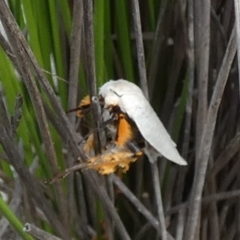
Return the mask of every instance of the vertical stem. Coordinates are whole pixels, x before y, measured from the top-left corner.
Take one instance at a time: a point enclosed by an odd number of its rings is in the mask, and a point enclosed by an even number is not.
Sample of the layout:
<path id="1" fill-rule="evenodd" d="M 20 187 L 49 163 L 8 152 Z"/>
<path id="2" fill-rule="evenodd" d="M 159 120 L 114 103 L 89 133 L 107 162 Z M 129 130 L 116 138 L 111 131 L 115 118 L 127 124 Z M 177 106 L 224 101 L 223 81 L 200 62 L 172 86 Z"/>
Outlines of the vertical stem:
<path id="1" fill-rule="evenodd" d="M 149 98 L 147 80 L 146 71 L 145 58 L 143 42 L 142 31 L 141 21 L 140 14 L 139 5 L 139 1 L 137 0 L 132 0 L 133 10 L 133 15 L 134 25 L 136 44 L 138 60 L 139 75 L 140 79 L 141 87 L 147 99 Z"/>
<path id="2" fill-rule="evenodd" d="M 70 66 L 69 75 L 69 79 L 68 100 L 68 109 L 72 109 L 76 107 L 77 102 L 78 84 L 78 75 L 79 71 L 80 55 L 81 41 L 82 37 L 81 33 L 82 29 L 82 17 L 83 13 L 82 6 L 82 0 L 74 0 L 73 11 L 73 19 L 71 36 L 70 49 L 70 62 L 69 66 Z M 72 124 L 74 124 L 75 120 L 75 114 L 69 114 L 69 119 Z"/>
<path id="3" fill-rule="evenodd" d="M 85 45 L 85 50 L 86 62 L 87 70 L 86 72 L 89 91 L 90 96 L 92 102 L 92 97 L 97 96 L 96 78 L 95 57 L 94 33 L 93 30 L 93 7 L 92 0 L 84 0 L 83 2 L 84 18 L 84 23 Z M 92 112 L 94 128 L 98 128 L 98 118 L 99 120 L 98 108 L 96 104 L 92 104 Z M 97 153 L 101 151 L 99 132 L 94 132 L 94 142 L 96 154 Z"/>
<path id="4" fill-rule="evenodd" d="M 141 20 L 140 17 L 139 4 L 138 0 L 132 0 L 133 10 L 134 27 L 135 31 L 136 45 L 137 49 L 138 61 L 139 73 L 141 85 L 143 91 L 146 98 L 149 99 L 146 71 L 145 60 L 143 43 L 142 36 Z M 160 185 L 160 182 L 158 170 L 158 165 L 155 161 L 151 166 L 153 178 L 153 182 L 155 195 L 156 203 L 158 212 L 158 216 L 162 232 L 162 238 L 163 240 L 167 240 L 167 232 L 165 222 L 163 207 L 162 200 Z"/>
<path id="5" fill-rule="evenodd" d="M 195 1 L 194 5 L 195 19 L 195 44 L 197 71 L 198 94 L 198 103 L 197 122 L 197 126 L 196 133 L 197 137 L 196 142 L 197 156 L 199 153 L 199 148 L 203 131 L 204 124 L 206 117 L 207 113 L 208 99 L 207 95 L 208 91 L 208 85 L 209 63 L 210 36 L 210 11 L 211 7 L 210 0 L 206 0 L 202 2 Z M 197 167 L 198 162 L 196 162 Z"/>
<path id="6" fill-rule="evenodd" d="M 157 207 L 158 217 L 160 223 L 162 235 L 162 240 L 167 240 L 167 232 L 165 222 L 164 212 L 163 207 L 161 191 L 160 186 L 159 176 L 158 169 L 158 165 L 156 161 L 152 164 L 151 163 L 151 167 L 153 178 L 153 183 L 155 195 L 156 203 Z"/>
<path id="7" fill-rule="evenodd" d="M 82 34 L 82 21 L 83 17 L 82 0 L 74 0 L 73 5 L 73 16 L 71 36 L 70 43 L 70 61 L 69 68 L 70 66 L 69 72 L 68 105 L 68 109 L 72 109 L 76 107 L 77 103 L 78 89 L 79 91 L 78 84 L 78 80 L 80 60 L 81 46 Z M 78 216 L 75 210 L 76 206 L 75 198 L 74 193 L 74 177 L 72 174 L 67 180 L 68 187 L 67 188 L 67 205 L 68 209 L 67 214 L 67 218 L 69 222 L 74 221 Z M 66 159 L 67 166 L 69 167 L 73 166 L 75 160 L 74 159 L 69 151 L 68 152 Z M 73 113 L 68 115 L 69 120 L 73 128 L 75 125 L 76 115 L 77 114 Z"/>
<path id="8" fill-rule="evenodd" d="M 236 25 L 237 41 L 237 46 L 238 52 L 237 50 L 238 62 L 238 70 L 240 73 L 240 1 L 238 0 L 234 0 L 235 10 L 235 17 Z M 239 83 L 239 87 L 240 85 L 240 74 L 238 77 Z M 239 89 L 239 97 L 240 95 L 240 87 Z"/>
<path id="9" fill-rule="evenodd" d="M 89 71 L 86 72 L 90 96 L 92 97 L 97 95 L 96 82 L 95 61 L 95 50 L 94 43 L 93 22 L 93 9 L 92 0 L 85 0 L 83 1 L 84 19 L 84 23 L 85 43 L 85 48 L 86 62 L 87 70 Z"/>

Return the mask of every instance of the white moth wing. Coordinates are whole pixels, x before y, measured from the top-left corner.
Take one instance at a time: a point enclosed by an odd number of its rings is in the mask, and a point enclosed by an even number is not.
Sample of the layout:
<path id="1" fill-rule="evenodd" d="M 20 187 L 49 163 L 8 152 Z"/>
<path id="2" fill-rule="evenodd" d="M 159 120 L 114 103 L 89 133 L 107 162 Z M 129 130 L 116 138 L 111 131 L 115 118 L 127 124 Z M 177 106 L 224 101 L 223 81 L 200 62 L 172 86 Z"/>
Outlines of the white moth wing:
<path id="1" fill-rule="evenodd" d="M 127 93 L 123 93 L 120 97 L 119 105 L 122 111 L 128 114 L 129 117 L 134 121 L 145 140 L 162 155 L 168 159 L 180 165 L 187 165 L 186 161 L 181 157 L 176 148 L 176 144 L 173 141 L 160 120 L 149 103 L 141 92 L 129 92 Z"/>

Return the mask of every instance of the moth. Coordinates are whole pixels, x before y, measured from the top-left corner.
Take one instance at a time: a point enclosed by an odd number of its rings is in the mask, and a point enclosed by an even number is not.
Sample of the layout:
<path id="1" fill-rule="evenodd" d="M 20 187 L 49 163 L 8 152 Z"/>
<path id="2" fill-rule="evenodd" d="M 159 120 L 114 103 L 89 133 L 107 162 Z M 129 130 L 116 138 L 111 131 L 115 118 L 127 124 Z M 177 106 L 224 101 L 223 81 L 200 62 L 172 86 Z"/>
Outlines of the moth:
<path id="1" fill-rule="evenodd" d="M 114 172 L 119 168 L 126 172 L 129 168 L 129 164 L 135 161 L 144 154 L 147 155 L 151 163 L 155 162 L 160 155 L 175 163 L 181 165 L 187 165 L 187 163 L 180 155 L 175 144 L 150 104 L 145 97 L 141 89 L 136 85 L 126 80 L 121 79 L 119 80 L 111 80 L 107 82 L 100 88 L 98 96 L 101 108 L 101 113 L 105 126 L 107 138 L 106 142 L 102 148 L 102 152 L 96 156 L 90 156 L 87 165 L 88 168 L 92 168 L 103 174 L 108 174 Z M 86 96 L 80 103 L 78 108 L 77 115 L 82 118 L 90 108 L 91 104 L 90 97 Z M 94 139 L 92 133 L 86 141 L 84 147 L 83 147 L 86 154 L 93 153 L 93 145 Z"/>

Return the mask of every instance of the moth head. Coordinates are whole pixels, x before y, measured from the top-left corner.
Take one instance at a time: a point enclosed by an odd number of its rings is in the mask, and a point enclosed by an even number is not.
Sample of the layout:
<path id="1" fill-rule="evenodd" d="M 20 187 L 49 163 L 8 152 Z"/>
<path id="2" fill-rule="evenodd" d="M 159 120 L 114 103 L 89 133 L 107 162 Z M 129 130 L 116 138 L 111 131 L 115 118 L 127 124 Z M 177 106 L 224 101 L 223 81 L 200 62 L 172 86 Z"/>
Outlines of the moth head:
<path id="1" fill-rule="evenodd" d="M 115 82 L 111 81 L 105 84 L 101 87 L 99 92 L 100 96 L 104 99 L 105 107 L 106 108 L 110 107 L 111 106 L 115 106 L 119 105 L 120 99 L 121 96 L 118 93 L 117 89 L 115 89 L 114 83 Z"/>

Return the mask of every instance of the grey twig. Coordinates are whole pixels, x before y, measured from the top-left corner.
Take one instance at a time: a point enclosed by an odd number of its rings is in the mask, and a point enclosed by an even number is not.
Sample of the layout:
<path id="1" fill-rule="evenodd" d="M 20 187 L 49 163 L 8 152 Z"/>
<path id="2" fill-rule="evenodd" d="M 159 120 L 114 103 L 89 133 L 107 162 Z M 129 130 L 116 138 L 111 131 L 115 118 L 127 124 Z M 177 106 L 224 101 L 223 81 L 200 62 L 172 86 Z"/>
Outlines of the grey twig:
<path id="1" fill-rule="evenodd" d="M 201 199 L 201 204 L 208 204 L 212 202 L 213 201 L 220 201 L 235 198 L 239 198 L 240 196 L 240 190 L 235 190 L 233 191 L 223 192 L 210 195 L 205 197 Z M 166 217 L 167 216 L 174 214 L 175 214 L 185 208 L 189 208 L 190 204 L 191 203 L 183 203 L 179 205 L 172 208 L 165 213 Z"/>
<path id="2" fill-rule="evenodd" d="M 4 98 L 1 88 L 0 91 L 0 113 L 1 117 L 0 120 L 0 124 L 3 124 L 1 125 L 6 126 L 6 130 L 7 130 L 9 135 L 12 136 L 12 127 L 10 122 L 9 119 L 5 106 L 4 102 Z"/>
<path id="3" fill-rule="evenodd" d="M 214 167 L 211 173 L 212 174 L 215 176 L 220 172 L 223 168 L 232 158 L 240 149 L 240 130 L 235 136 L 223 150 L 219 155 L 216 160 L 215 163 Z"/>
<path id="4" fill-rule="evenodd" d="M 37 227 L 32 224 L 28 223 L 26 223 L 23 229 L 23 231 L 27 232 L 28 233 L 34 237 L 35 239 L 44 240 L 61 240 L 61 239 L 51 234 L 50 234 L 43 230 Z"/>
<path id="5" fill-rule="evenodd" d="M 136 208 L 151 224 L 158 232 L 160 227 L 159 223 L 157 220 L 146 208 L 137 198 L 124 184 L 116 175 L 113 174 L 109 176 L 113 182 L 119 189 Z"/>
<path id="6" fill-rule="evenodd" d="M 197 113 L 196 134 L 197 138 L 196 139 L 196 148 L 197 150 L 196 155 L 200 154 L 199 149 L 205 121 L 207 115 L 208 97 L 208 77 L 209 73 L 210 39 L 210 0 L 206 0 L 203 4 L 199 2 L 194 2 L 195 24 L 194 28 L 195 32 L 195 50 L 197 70 L 196 75 L 196 79 L 198 83 L 198 109 Z M 195 167 L 197 170 L 198 163 L 196 160 Z"/>
<path id="7" fill-rule="evenodd" d="M 13 138 L 15 136 L 17 129 L 19 125 L 22 114 L 21 107 L 23 103 L 23 100 L 21 95 L 19 94 L 16 98 L 15 109 L 14 114 L 15 115 L 11 117 L 12 134 Z"/>
<path id="8" fill-rule="evenodd" d="M 136 45 L 137 49 L 138 63 L 139 75 L 140 79 L 141 87 L 147 99 L 149 98 L 148 90 L 147 77 L 146 71 L 145 58 L 143 41 L 142 30 L 140 14 L 139 5 L 139 1 L 137 0 L 132 0 L 133 16 L 135 33 Z"/>
<path id="9" fill-rule="evenodd" d="M 146 71 L 145 60 L 142 36 L 141 20 L 140 17 L 139 4 L 138 0 L 132 0 L 133 10 L 134 27 L 136 36 L 136 41 L 138 60 L 139 74 L 140 78 L 141 86 L 145 95 L 148 100 L 149 98 Z M 167 232 L 165 222 L 163 207 L 162 200 L 160 185 L 160 181 L 158 171 L 158 165 L 155 161 L 155 163 L 151 164 L 152 173 L 153 177 L 153 183 L 156 202 L 157 207 L 158 211 L 158 218 L 160 223 L 161 229 L 162 238 L 163 240 L 167 240 Z M 159 233 L 159 228 L 158 231 Z"/>
<path id="10" fill-rule="evenodd" d="M 79 212 L 80 210 L 79 216 L 80 214 L 78 221 L 80 221 L 81 229 L 80 229 L 82 237 L 82 239 L 87 239 L 90 235 L 93 239 L 93 237 L 96 237 L 96 233 L 92 231 L 94 230 L 88 231 L 90 230 L 88 224 L 88 216 L 87 212 L 88 210 L 85 197 L 84 198 L 83 192 L 84 194 L 83 184 L 83 180 L 81 174 L 78 172 L 76 172 L 76 177 L 77 181 L 76 184 L 77 192 L 79 197 L 78 200 Z"/>
<path id="11" fill-rule="evenodd" d="M 70 49 L 70 65 L 69 63 L 70 68 L 69 73 L 68 104 L 68 109 L 72 109 L 76 107 L 77 102 L 78 88 L 78 75 L 79 71 L 81 43 L 82 35 L 81 36 L 82 30 L 82 21 L 83 17 L 82 0 L 74 0 L 73 13 L 73 19 L 71 36 Z M 75 119 L 75 114 L 70 114 L 69 117 L 70 122 L 74 125 Z"/>
<path id="12" fill-rule="evenodd" d="M 86 72 L 90 96 L 92 97 L 97 95 L 96 79 L 95 64 L 95 54 L 93 26 L 93 10 L 92 1 L 90 0 L 84 0 L 83 4 L 84 16 L 84 26 L 85 44 L 85 48 L 86 64 L 88 71 Z"/>
<path id="13" fill-rule="evenodd" d="M 89 92 L 92 102 L 92 97 L 98 96 L 97 95 L 96 77 L 95 58 L 95 54 L 93 26 L 93 11 L 92 0 L 85 0 L 83 5 L 84 13 L 84 24 L 85 46 L 85 53 L 87 70 L 86 74 L 87 78 Z M 94 128 L 98 126 L 98 121 L 99 117 L 97 105 L 93 104 L 92 108 L 92 112 Z M 97 153 L 101 152 L 100 139 L 99 133 L 98 132 L 94 132 L 94 141 L 95 149 L 96 153 Z"/>
<path id="14" fill-rule="evenodd" d="M 193 0 L 188 0 L 188 45 L 187 49 L 188 65 L 188 74 L 189 78 L 188 93 L 188 98 L 186 106 L 186 113 L 185 128 L 183 145 L 182 152 L 183 158 L 186 158 L 189 149 L 190 131 L 191 126 L 192 110 L 192 105 L 193 89 L 195 77 L 195 66 L 194 45 L 194 25 L 193 4 Z"/>
<path id="15" fill-rule="evenodd" d="M 70 54 L 69 73 L 68 96 L 68 109 L 72 109 L 76 107 L 79 88 L 78 83 L 79 76 L 80 58 L 81 50 L 83 18 L 82 0 L 73 0 L 73 13 L 72 28 L 70 42 Z M 65 211 L 69 218 L 75 219 L 78 215 L 73 206 L 76 206 L 75 198 L 74 193 L 74 178 L 72 174 L 67 180 L 68 187 L 67 188 L 68 192 L 67 197 L 67 208 L 66 206 L 67 211 Z M 66 158 L 67 166 L 72 167 L 75 161 L 70 151 L 68 151 Z M 76 119 L 76 114 L 71 112 L 68 116 L 70 122 L 74 127 Z"/>
<path id="16" fill-rule="evenodd" d="M 165 221 L 163 206 L 161 190 L 160 185 L 160 181 L 158 169 L 158 165 L 156 161 L 155 162 L 151 164 L 151 168 L 153 179 L 153 186 L 154 190 L 155 198 L 157 209 L 158 217 L 161 228 L 161 232 L 162 238 L 163 240 L 167 240 L 167 233 Z"/>
<path id="17" fill-rule="evenodd" d="M 9 60 L 10 58 L 16 68 L 19 68 L 16 66 L 18 66 L 14 55 L 12 51 L 11 46 L 10 47 L 9 43 L 4 37 L 0 31 L 0 44 L 5 51 L 9 58 Z"/>
<path id="18" fill-rule="evenodd" d="M 184 159 L 186 159 L 189 151 L 190 139 L 190 134 L 192 118 L 193 89 L 194 85 L 195 75 L 195 64 L 194 41 L 194 7 L 193 0 L 188 0 L 188 8 L 187 14 L 188 18 L 187 47 L 187 51 L 188 68 L 187 72 L 189 80 L 188 85 L 188 96 L 186 106 L 184 134 L 182 150 L 182 155 Z M 179 173 L 178 180 L 176 184 L 176 193 L 177 203 L 180 203 L 182 200 L 184 189 L 184 183 L 187 171 L 187 167 L 182 169 L 179 169 Z M 186 223 L 186 209 L 179 211 L 177 218 L 177 229 L 176 240 L 182 240 L 184 232 L 184 227 Z"/>
<path id="19" fill-rule="evenodd" d="M 111 216 L 116 225 L 116 227 L 119 231 L 120 236 L 125 240 L 130 240 L 130 237 L 127 232 L 118 214 L 117 213 L 113 204 L 110 200 L 108 196 L 102 183 L 100 183 L 98 179 L 94 178 L 91 178 L 93 179 L 93 185 L 95 189 L 95 191 L 98 190 L 97 193 L 100 192 L 103 197 L 102 199 L 103 203 L 103 207 L 104 207 L 109 216 Z M 92 175 L 96 175 L 96 173 L 91 171 L 88 172 Z"/>
<path id="20" fill-rule="evenodd" d="M 220 33 L 220 35 L 222 39 L 224 48 L 227 47 L 227 38 L 226 33 L 221 23 L 220 19 L 217 15 L 214 9 L 213 8 L 212 6 L 211 8 L 211 16 L 215 23 Z"/>
<path id="21" fill-rule="evenodd" d="M 237 51 L 238 61 L 238 70 L 240 73 L 240 4 L 239 0 L 234 0 L 235 10 L 236 27 L 237 42 L 237 46 L 238 52 Z M 240 76 L 238 77 L 239 81 L 239 86 L 240 84 Z M 240 97 L 240 93 L 239 91 L 239 95 Z"/>

